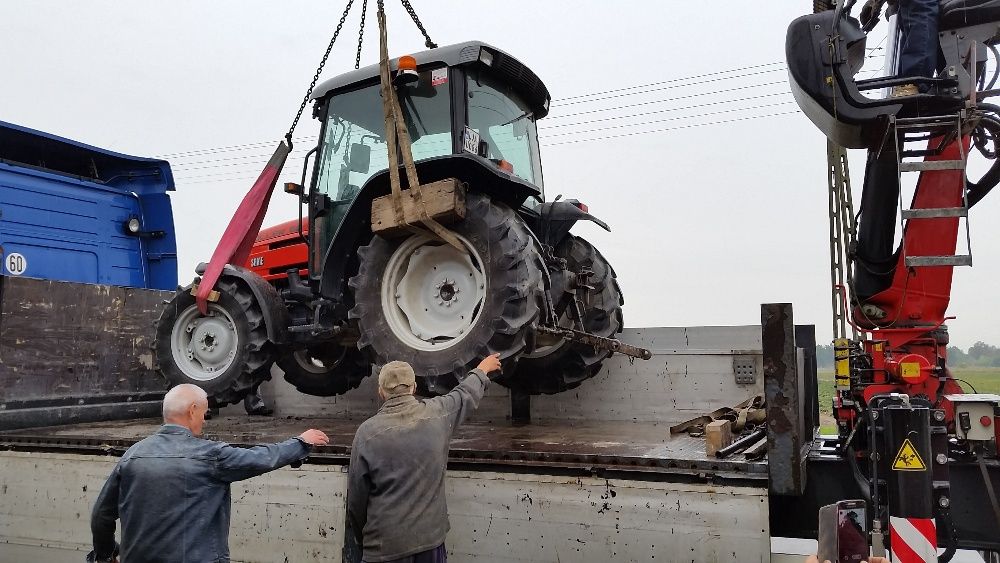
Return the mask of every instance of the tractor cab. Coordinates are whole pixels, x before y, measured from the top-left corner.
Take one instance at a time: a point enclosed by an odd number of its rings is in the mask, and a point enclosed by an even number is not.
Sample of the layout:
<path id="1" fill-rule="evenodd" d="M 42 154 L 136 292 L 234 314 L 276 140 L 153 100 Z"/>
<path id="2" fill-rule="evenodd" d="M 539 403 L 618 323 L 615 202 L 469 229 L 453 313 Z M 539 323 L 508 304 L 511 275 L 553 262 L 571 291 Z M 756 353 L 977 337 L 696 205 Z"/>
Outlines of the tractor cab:
<path id="1" fill-rule="evenodd" d="M 513 206 L 537 207 L 543 196 L 542 170 L 535 121 L 547 115 L 550 99 L 547 89 L 533 72 L 513 57 L 482 42 L 469 42 L 432 49 L 389 62 L 405 123 L 412 141 L 412 153 L 421 177 L 429 181 L 451 178 L 477 183 L 477 188 Z M 316 88 L 314 114 L 323 124 L 310 193 L 311 217 L 319 206 L 319 225 L 331 240 L 360 194 L 381 195 L 388 192 L 388 160 L 377 64 L 332 78 Z"/>
<path id="2" fill-rule="evenodd" d="M 876 10 L 873 15 L 866 13 L 864 23 L 850 14 L 856 0 L 840 0 L 835 8 L 800 17 L 790 24 L 786 39 L 786 54 L 793 95 L 804 113 L 832 141 L 847 148 L 869 148 L 880 145 L 891 119 L 921 116 L 954 114 L 965 108 L 968 100 L 974 104 L 991 94 L 992 84 L 977 84 L 984 72 L 987 53 L 1000 38 L 997 24 L 1000 20 L 1000 0 L 944 0 L 941 4 L 939 19 L 940 65 L 935 78 L 892 75 L 867 79 L 856 78 L 866 58 L 867 34 L 878 20 L 882 2 L 875 2 Z M 890 88 L 906 84 L 917 84 L 921 93 L 908 96 L 891 97 Z"/>

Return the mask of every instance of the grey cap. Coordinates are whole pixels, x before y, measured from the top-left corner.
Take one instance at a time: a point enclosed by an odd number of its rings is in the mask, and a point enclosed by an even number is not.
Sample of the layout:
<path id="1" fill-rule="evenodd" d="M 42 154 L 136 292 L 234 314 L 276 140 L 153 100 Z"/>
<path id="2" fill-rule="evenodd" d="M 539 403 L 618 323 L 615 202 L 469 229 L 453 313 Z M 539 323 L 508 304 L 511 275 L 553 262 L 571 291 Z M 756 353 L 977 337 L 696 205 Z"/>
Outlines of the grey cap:
<path id="1" fill-rule="evenodd" d="M 393 396 L 412 393 L 416 386 L 414 369 L 406 362 L 400 361 L 391 361 L 383 366 L 380 371 L 378 377 L 378 382 L 379 386 L 387 396 Z M 405 390 L 399 387 L 406 386 Z"/>

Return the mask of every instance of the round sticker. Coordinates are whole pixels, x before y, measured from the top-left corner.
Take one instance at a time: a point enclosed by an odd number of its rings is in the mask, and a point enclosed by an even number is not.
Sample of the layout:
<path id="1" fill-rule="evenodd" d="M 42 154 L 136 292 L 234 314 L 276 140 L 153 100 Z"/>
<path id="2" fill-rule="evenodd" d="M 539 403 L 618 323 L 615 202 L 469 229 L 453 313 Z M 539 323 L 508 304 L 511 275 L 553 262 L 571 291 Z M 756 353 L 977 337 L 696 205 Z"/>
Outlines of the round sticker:
<path id="1" fill-rule="evenodd" d="M 7 271 L 12 275 L 21 275 L 27 270 L 27 261 L 25 257 L 18 253 L 9 253 L 4 259 L 4 264 Z"/>

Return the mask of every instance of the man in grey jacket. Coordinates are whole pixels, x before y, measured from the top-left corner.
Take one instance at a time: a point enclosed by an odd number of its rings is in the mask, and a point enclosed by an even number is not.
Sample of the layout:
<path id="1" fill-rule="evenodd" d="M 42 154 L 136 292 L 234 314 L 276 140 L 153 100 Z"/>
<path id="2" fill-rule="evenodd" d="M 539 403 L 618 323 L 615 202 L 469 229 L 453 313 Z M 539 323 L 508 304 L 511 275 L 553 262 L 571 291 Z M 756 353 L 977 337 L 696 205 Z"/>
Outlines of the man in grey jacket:
<path id="1" fill-rule="evenodd" d="M 487 357 L 449 393 L 439 397 L 418 400 L 413 395 L 416 386 L 414 370 L 405 362 L 389 362 L 380 370 L 378 394 L 384 402 L 377 414 L 360 425 L 353 442 L 349 470 L 348 517 L 363 551 L 364 562 L 443 563 L 446 559 L 444 541 L 449 528 L 445 492 L 445 473 L 452 433 L 469 411 L 476 409 L 490 381 L 487 374 L 500 370 L 499 356 L 495 354 Z"/>
<path id="2" fill-rule="evenodd" d="M 158 432 L 138 442 L 125 452 L 100 493 L 93 509 L 91 521 L 94 550 L 87 558 L 91 561 L 115 561 L 118 549 L 114 536 L 116 519 L 122 522 L 121 560 L 130 563 L 229 562 L 230 483 L 250 478 L 304 459 L 313 446 L 327 444 L 329 440 L 323 432 L 313 429 L 280 443 L 247 448 L 233 447 L 224 443 L 199 439 L 209 405 L 205 391 L 195 385 L 183 384 L 171 389 L 164 397 L 163 410 L 164 424 Z"/>

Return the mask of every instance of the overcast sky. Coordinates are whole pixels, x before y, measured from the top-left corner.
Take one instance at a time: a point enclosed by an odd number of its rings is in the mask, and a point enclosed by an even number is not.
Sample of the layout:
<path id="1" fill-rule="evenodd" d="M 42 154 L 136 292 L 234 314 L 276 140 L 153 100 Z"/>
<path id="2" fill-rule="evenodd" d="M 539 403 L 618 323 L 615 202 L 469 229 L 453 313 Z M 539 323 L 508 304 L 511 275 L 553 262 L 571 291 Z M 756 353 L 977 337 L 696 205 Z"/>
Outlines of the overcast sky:
<path id="1" fill-rule="evenodd" d="M 542 78 L 554 97 L 551 115 L 539 123 L 547 195 L 579 198 L 614 228 L 610 234 L 585 223 L 575 230 L 599 247 L 616 269 L 626 298 L 625 323 L 631 326 L 674 326 L 758 323 L 761 302 L 794 302 L 797 323 L 816 323 L 820 342 L 830 338 L 829 260 L 824 138 L 790 102 L 782 61 L 786 25 L 811 9 L 812 2 L 619 2 L 575 1 L 435 2 L 413 0 L 433 39 L 442 45 L 478 38 L 516 55 Z M 0 119 L 139 156 L 169 155 L 178 184 L 173 196 L 181 280 L 189 281 L 196 263 L 208 259 L 233 210 L 287 128 L 344 6 L 341 2 L 218 0 L 35 2 L 0 1 Z M 1000 198 L 989 197 L 973 211 L 972 234 L 976 266 L 956 272 L 951 324 L 952 342 L 965 348 L 978 340 L 1000 344 L 996 290 L 1000 276 Z M 421 50 L 423 41 L 396 1 L 387 0 L 392 55 Z M 360 0 L 324 73 L 326 78 L 353 68 Z M 294 217 L 297 211 L 291 197 L 276 193 L 265 225 Z M 376 63 L 377 41 L 372 0 L 363 64 Z M 307 112 L 296 136 L 313 137 L 318 128 Z M 863 154 L 853 157 L 857 202 L 860 194 Z M 579 96 L 654 83 L 664 84 L 587 97 Z M 301 159 L 291 160 L 286 177 L 297 176 Z"/>

